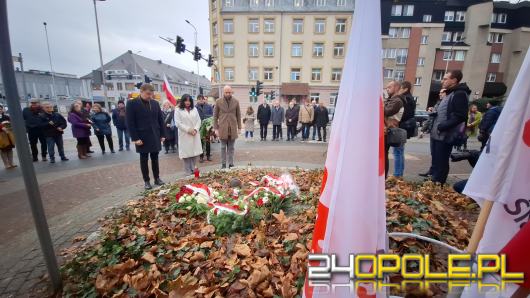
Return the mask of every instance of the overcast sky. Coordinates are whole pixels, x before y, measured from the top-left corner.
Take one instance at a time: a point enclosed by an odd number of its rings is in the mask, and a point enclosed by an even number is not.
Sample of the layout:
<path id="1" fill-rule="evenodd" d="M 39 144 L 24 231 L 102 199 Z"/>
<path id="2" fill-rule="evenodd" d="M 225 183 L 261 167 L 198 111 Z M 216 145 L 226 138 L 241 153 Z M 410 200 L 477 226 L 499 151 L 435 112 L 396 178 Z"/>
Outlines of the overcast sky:
<path id="1" fill-rule="evenodd" d="M 198 42 L 204 56 L 210 52 L 208 14 L 208 0 L 108 0 L 103 2 L 97 1 L 100 30 L 102 41 L 103 58 L 105 63 L 128 50 L 141 51 L 141 55 L 157 60 L 161 59 L 165 63 L 192 71 L 196 71 L 196 64 L 189 53 L 179 55 L 174 52 L 174 47 L 158 37 L 161 36 L 174 38 L 178 35 L 182 36 L 189 49 L 193 48 L 194 42 L 193 28 L 184 21 L 188 19 L 198 28 Z M 94 13 L 92 0 L 8 0 L 9 22 L 13 54 L 22 52 L 25 62 L 25 69 L 49 70 L 49 66 L 43 22 L 47 22 L 53 63 L 55 72 L 69 73 L 83 76 L 99 66 L 99 61 Z M 200 73 L 210 77 L 209 69 L 204 61 L 200 63 Z"/>
<path id="2" fill-rule="evenodd" d="M 198 42 L 204 56 L 210 53 L 208 15 L 208 0 L 108 0 L 103 2 L 97 1 L 98 12 L 104 64 L 128 50 L 143 51 L 138 54 L 154 59 L 160 59 L 165 63 L 191 71 L 196 71 L 196 64 L 190 53 L 176 54 L 173 46 L 159 38 L 159 36 L 174 38 L 177 34 L 183 37 L 188 48 L 192 49 L 194 45 L 194 29 L 184 21 L 188 18 L 198 29 Z M 43 22 L 47 23 L 54 70 L 58 72 L 84 75 L 99 67 L 99 57 L 93 4 L 92 0 L 8 0 L 9 25 L 13 55 L 21 52 L 24 58 L 24 69 L 49 70 L 49 64 Z M 211 75 L 205 61 L 200 63 L 200 72 L 210 79 Z"/>

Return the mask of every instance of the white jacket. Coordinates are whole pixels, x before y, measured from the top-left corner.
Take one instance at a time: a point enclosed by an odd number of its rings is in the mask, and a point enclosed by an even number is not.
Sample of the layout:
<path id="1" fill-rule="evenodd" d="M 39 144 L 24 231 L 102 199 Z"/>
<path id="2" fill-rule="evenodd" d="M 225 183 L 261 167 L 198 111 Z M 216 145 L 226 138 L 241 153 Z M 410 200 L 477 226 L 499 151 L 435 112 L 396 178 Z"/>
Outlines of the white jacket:
<path id="1" fill-rule="evenodd" d="M 194 108 L 188 112 L 186 109 L 182 110 L 177 107 L 174 113 L 174 118 L 176 125 L 178 129 L 178 140 L 179 158 L 183 159 L 184 158 L 196 157 L 203 153 L 202 146 L 200 138 L 200 132 L 201 120 L 198 112 L 196 108 Z M 194 131 L 193 130 L 197 132 L 194 136 L 188 132 Z"/>

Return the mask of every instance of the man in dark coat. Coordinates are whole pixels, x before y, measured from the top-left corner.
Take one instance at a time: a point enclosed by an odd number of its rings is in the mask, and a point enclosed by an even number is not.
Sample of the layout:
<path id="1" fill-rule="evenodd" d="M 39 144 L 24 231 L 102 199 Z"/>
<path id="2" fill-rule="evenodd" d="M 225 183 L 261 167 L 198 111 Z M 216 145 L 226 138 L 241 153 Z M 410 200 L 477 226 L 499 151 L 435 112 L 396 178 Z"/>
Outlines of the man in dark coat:
<path id="1" fill-rule="evenodd" d="M 37 147 L 37 143 L 40 142 L 42 161 L 47 161 L 47 146 L 46 139 L 42 131 L 42 117 L 43 112 L 38 99 L 32 99 L 30 102 L 30 106 L 23 109 L 23 116 L 25 123 L 28 135 L 29 142 L 34 162 L 38 161 L 38 156 L 39 152 Z"/>
<path id="2" fill-rule="evenodd" d="M 262 104 L 258 107 L 257 118 L 260 125 L 260 133 L 261 141 L 265 141 L 267 137 L 267 133 L 268 125 L 271 119 L 271 109 L 269 105 L 267 103 L 265 99 L 264 98 Z"/>
<path id="3" fill-rule="evenodd" d="M 325 107 L 323 102 L 321 101 L 315 110 L 315 124 L 317 128 L 318 134 L 318 141 L 321 142 L 321 141 L 326 142 L 327 132 L 327 126 L 329 122 L 329 113 L 327 108 Z M 322 129 L 323 131 L 323 139 L 322 136 Z"/>
<path id="4" fill-rule="evenodd" d="M 479 134 L 478 139 L 482 144 L 481 151 L 485 148 L 492 132 L 500 115 L 502 111 L 502 107 L 500 105 L 500 101 L 496 100 L 490 100 L 487 104 L 488 109 L 484 115 L 479 126 Z"/>
<path id="5" fill-rule="evenodd" d="M 152 168 L 154 184 L 159 186 L 164 184 L 159 175 L 159 165 L 158 156 L 161 149 L 161 144 L 164 140 L 164 122 L 161 109 L 158 102 L 152 99 L 154 95 L 154 87 L 150 84 L 143 84 L 140 89 L 140 96 L 127 104 L 126 111 L 127 126 L 132 140 L 136 147 L 136 151 L 140 154 L 140 164 L 143 177 L 145 184 L 145 189 L 151 189 L 148 163 L 149 155 L 151 158 Z"/>
<path id="6" fill-rule="evenodd" d="M 123 151 L 124 146 L 124 138 L 125 140 L 125 147 L 128 152 L 130 149 L 130 138 L 127 127 L 126 120 L 126 114 L 125 105 L 124 101 L 120 100 L 117 107 L 112 112 L 112 119 L 113 123 L 117 130 L 118 137 L 119 143 L 119 151 Z"/>
<path id="7" fill-rule="evenodd" d="M 203 121 L 211 117 L 213 117 L 213 109 L 212 105 L 208 104 L 206 99 L 203 95 L 199 95 L 198 98 L 198 104 L 195 106 L 197 109 L 202 122 Z M 206 153 L 206 157 L 208 161 L 211 161 L 211 146 L 210 139 L 208 138 L 201 138 L 202 146 L 203 148 L 203 152 L 200 156 L 200 163 L 204 162 L 204 152 Z"/>
<path id="8" fill-rule="evenodd" d="M 67 126 L 67 122 L 65 118 L 60 114 L 54 111 L 54 107 L 51 103 L 45 102 L 43 105 L 44 112 L 42 115 L 42 126 L 43 135 L 46 137 L 47 147 L 49 155 L 50 163 L 55 163 L 55 145 L 57 146 L 58 152 L 60 157 L 62 161 L 68 161 L 69 159 L 65 156 L 64 149 L 63 136 L 64 130 Z"/>
<path id="9" fill-rule="evenodd" d="M 458 128 L 463 124 L 467 123 L 469 100 L 469 95 L 471 91 L 465 83 L 460 83 L 463 77 L 462 72 L 458 70 L 446 72 L 442 82 L 442 88 L 446 89 L 446 96 L 442 99 L 437 108 L 436 113 L 433 119 L 433 124 L 431 132 L 432 177 L 432 181 L 445 184 L 449 171 L 449 161 L 454 142 L 459 133 Z"/>
<path id="10" fill-rule="evenodd" d="M 289 104 L 289 108 L 286 110 L 285 114 L 285 118 L 287 129 L 287 141 L 294 141 L 294 140 L 296 133 L 296 129 L 298 122 L 299 113 L 299 109 L 295 106 L 295 102 L 291 101 Z"/>

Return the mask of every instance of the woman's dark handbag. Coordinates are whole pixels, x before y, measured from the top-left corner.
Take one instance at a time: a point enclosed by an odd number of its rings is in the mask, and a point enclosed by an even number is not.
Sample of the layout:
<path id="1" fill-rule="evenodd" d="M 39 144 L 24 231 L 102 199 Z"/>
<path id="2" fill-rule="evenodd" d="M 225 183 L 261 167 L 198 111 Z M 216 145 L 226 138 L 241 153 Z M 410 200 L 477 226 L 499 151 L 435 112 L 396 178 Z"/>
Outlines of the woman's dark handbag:
<path id="1" fill-rule="evenodd" d="M 404 145 L 402 144 L 405 144 L 407 140 L 407 131 L 403 129 L 399 128 L 390 128 L 387 130 L 387 134 L 386 136 L 387 140 L 387 144 L 392 147 L 400 147 Z"/>
<path id="2" fill-rule="evenodd" d="M 467 123 L 463 122 L 462 123 L 458 125 L 454 128 L 449 131 L 448 132 L 446 136 L 444 141 L 445 143 L 450 145 L 459 147 L 466 143 L 468 137 L 466 133 L 466 124 Z"/>

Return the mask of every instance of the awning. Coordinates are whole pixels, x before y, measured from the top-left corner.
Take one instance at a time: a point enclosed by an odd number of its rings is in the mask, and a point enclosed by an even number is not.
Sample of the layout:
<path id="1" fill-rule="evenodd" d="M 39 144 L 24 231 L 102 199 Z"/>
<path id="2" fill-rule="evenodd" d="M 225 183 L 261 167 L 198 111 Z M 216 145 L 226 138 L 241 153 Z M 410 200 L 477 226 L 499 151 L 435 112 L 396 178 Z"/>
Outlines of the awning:
<path id="1" fill-rule="evenodd" d="M 282 95 L 291 96 L 308 96 L 309 94 L 309 85 L 306 83 L 283 83 L 281 87 L 281 93 Z"/>
<path id="2" fill-rule="evenodd" d="M 483 93 L 483 97 L 488 97 L 490 98 L 499 97 L 505 94 L 507 90 L 507 86 L 504 83 L 500 82 L 486 82 L 484 86 Z"/>

